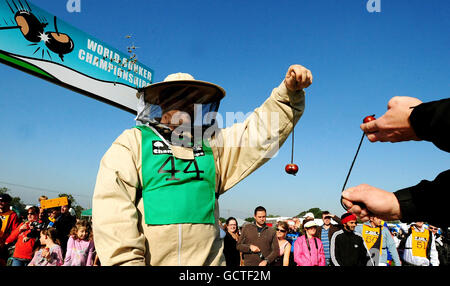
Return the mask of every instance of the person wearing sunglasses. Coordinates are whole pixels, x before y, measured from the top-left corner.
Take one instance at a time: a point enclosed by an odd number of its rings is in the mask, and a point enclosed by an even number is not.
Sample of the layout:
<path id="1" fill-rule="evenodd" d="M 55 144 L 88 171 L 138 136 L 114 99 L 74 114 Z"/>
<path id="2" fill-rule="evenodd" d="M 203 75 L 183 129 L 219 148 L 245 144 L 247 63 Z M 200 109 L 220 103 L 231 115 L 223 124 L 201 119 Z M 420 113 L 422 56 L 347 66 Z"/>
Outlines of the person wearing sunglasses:
<path id="1" fill-rule="evenodd" d="M 27 220 L 21 224 L 10 235 L 6 240 L 6 245 L 12 245 L 15 241 L 15 249 L 12 258 L 12 262 L 11 266 L 27 266 L 33 257 L 34 252 L 34 248 L 37 238 L 35 237 L 30 237 L 29 234 L 33 231 L 34 227 L 34 223 L 38 222 L 39 211 L 38 207 L 32 206 L 27 211 Z"/>
<path id="2" fill-rule="evenodd" d="M 289 227 L 288 223 L 285 221 L 278 221 L 276 227 L 276 233 L 278 241 L 279 247 L 279 255 L 271 265 L 272 266 L 289 266 L 290 257 L 291 251 L 291 245 L 287 239 L 286 238 Z"/>
<path id="3" fill-rule="evenodd" d="M 297 264 L 297 266 L 326 266 L 326 263 L 324 249 L 321 240 L 316 237 L 315 236 L 318 225 L 312 218 L 303 220 L 303 227 L 305 235 L 298 238 L 294 244 L 294 260 Z"/>

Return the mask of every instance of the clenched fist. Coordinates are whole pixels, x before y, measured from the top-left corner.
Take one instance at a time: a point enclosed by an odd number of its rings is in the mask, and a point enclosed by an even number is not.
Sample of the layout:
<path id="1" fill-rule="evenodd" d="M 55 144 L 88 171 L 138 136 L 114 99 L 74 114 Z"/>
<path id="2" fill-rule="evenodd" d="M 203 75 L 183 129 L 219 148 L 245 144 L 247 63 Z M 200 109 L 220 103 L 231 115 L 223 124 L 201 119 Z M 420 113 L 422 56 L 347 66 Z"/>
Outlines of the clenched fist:
<path id="1" fill-rule="evenodd" d="M 376 188 L 366 184 L 363 184 L 358 186 L 347 189 L 342 193 L 344 205 L 348 208 L 348 212 L 355 214 L 363 221 L 368 221 L 370 215 L 374 215 L 385 220 L 391 221 L 401 219 L 401 214 L 400 205 L 394 193 L 391 193 L 381 189 Z M 355 203 L 363 203 L 367 208 L 362 208 Z"/>
<path id="2" fill-rule="evenodd" d="M 289 67 L 289 68 L 284 81 L 287 88 L 291 91 L 297 91 L 308 87 L 312 84 L 313 78 L 311 71 L 300 65 L 293 65 Z"/>

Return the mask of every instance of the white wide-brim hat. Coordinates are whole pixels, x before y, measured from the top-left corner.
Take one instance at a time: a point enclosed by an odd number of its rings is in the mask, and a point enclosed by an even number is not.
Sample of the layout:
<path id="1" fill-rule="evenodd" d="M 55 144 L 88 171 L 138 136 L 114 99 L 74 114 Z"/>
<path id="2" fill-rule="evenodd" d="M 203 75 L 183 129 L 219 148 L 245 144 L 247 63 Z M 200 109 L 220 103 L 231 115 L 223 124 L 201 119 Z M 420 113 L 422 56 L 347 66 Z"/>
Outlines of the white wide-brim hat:
<path id="1" fill-rule="evenodd" d="M 314 221 L 308 221 L 304 226 L 304 228 L 316 227 L 319 225 Z"/>
<path id="2" fill-rule="evenodd" d="M 216 102 L 219 102 L 226 94 L 225 90 L 221 87 L 215 84 L 208 82 L 196 80 L 192 75 L 185 73 L 175 73 L 166 77 L 163 82 L 153 84 L 140 90 L 141 94 L 144 93 L 144 98 L 147 103 L 161 106 L 162 108 L 166 107 L 170 107 L 183 104 L 204 104 Z"/>

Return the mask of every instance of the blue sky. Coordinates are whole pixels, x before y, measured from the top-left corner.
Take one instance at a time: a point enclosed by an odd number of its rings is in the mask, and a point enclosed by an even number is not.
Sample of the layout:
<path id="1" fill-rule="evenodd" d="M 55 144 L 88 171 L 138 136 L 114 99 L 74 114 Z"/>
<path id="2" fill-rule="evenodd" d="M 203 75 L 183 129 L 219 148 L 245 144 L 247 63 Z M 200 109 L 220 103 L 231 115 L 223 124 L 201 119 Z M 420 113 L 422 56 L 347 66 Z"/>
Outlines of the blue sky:
<path id="1" fill-rule="evenodd" d="M 314 83 L 307 91 L 305 112 L 295 130 L 295 161 L 301 168 L 296 177 L 286 175 L 283 168 L 290 160 L 291 142 L 289 138 L 276 157 L 220 198 L 222 216 L 248 217 L 257 205 L 264 205 L 270 214 L 293 216 L 314 206 L 329 210 L 339 215 L 344 212 L 339 203 L 340 192 L 361 136 L 360 123 L 366 115 L 375 114 L 379 117 L 385 112 L 388 100 L 394 96 L 412 96 L 428 102 L 449 96 L 450 38 L 450 2 L 443 0 L 422 1 L 418 0 L 381 1 L 381 13 L 368 13 L 365 0 L 267 1 L 163 1 L 133 0 L 127 1 L 81 0 L 82 13 L 68 13 L 65 1 L 35 0 L 31 2 L 72 25 L 125 52 L 131 41 L 124 36 L 132 35 L 139 61 L 155 70 L 155 82 L 162 81 L 166 75 L 175 72 L 188 72 L 198 79 L 216 83 L 226 88 L 227 94 L 221 105 L 220 112 L 248 112 L 259 106 L 283 79 L 289 64 L 300 64 L 309 68 L 314 74 Z M 5 186 L 28 203 L 37 203 L 37 198 L 47 190 L 50 197 L 60 192 L 71 193 L 84 207 L 89 207 L 100 159 L 115 139 L 123 130 L 134 126 L 133 116 L 126 112 L 34 77 L 1 64 L 0 72 L 0 187 Z M 370 143 L 365 139 L 347 187 L 365 183 L 390 191 L 414 185 L 423 179 L 431 180 L 449 167 L 449 156 L 428 142 Z"/>

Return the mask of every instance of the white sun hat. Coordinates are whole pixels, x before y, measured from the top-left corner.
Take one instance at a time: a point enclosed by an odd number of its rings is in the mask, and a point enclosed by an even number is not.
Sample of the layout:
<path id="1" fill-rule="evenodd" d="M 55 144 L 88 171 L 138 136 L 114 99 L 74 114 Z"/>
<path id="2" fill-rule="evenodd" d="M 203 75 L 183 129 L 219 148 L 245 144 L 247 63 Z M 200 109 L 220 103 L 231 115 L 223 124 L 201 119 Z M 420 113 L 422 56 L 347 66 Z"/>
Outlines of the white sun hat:
<path id="1" fill-rule="evenodd" d="M 307 228 L 319 226 L 318 225 L 313 219 L 312 221 L 308 221 L 304 226 L 304 228 Z"/>
<path id="2" fill-rule="evenodd" d="M 162 107 L 170 106 L 176 102 L 180 102 L 183 101 L 189 103 L 203 104 L 221 100 L 226 94 L 225 90 L 221 87 L 215 84 L 209 82 L 197 80 L 190 74 L 178 72 L 167 76 L 164 81 L 150 85 L 142 89 L 141 90 L 147 103 L 158 105 Z"/>

